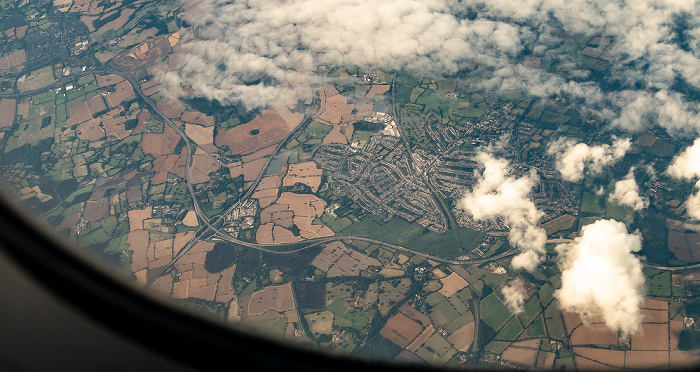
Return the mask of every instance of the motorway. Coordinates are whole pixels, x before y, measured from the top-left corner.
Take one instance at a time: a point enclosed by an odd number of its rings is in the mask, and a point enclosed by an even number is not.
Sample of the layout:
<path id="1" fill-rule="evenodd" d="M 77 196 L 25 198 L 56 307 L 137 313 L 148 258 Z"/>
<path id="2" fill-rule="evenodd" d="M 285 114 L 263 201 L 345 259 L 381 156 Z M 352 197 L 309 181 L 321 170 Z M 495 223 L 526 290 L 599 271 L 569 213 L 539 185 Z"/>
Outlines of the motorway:
<path id="1" fill-rule="evenodd" d="M 190 145 L 190 139 L 165 115 L 161 111 L 152 100 L 144 95 L 139 84 L 130 76 L 117 72 L 113 72 L 129 80 L 137 93 L 151 108 L 160 117 L 180 135 L 187 145 L 186 181 L 197 216 L 203 221 L 204 225 L 195 233 L 195 237 L 182 249 L 177 253 L 171 261 L 146 283 L 146 287 L 150 286 L 157 278 L 167 273 L 180 258 L 184 255 L 199 241 L 199 237 L 211 230 L 220 238 L 229 242 L 261 251 L 282 254 L 291 254 L 323 244 L 341 240 L 353 240 L 362 241 L 417 255 L 427 259 L 443 263 L 459 265 L 469 265 L 485 263 L 499 260 L 516 254 L 521 250 L 514 248 L 489 258 L 464 260 L 451 260 L 433 256 L 396 245 L 370 238 L 344 235 L 306 240 L 304 245 L 294 249 L 281 251 L 280 249 L 301 245 L 298 243 L 291 243 L 271 245 L 263 245 L 239 240 L 222 231 L 214 225 L 244 201 L 250 198 L 265 174 L 270 163 L 278 153 L 296 133 L 306 127 L 313 117 L 309 112 L 312 106 L 307 111 L 305 120 L 286 136 L 278 145 L 268 159 L 255 180 L 248 188 L 245 194 L 232 206 L 217 216 L 213 222 L 206 218 L 200 208 L 192 185 L 189 178 L 189 169 L 192 157 L 192 149 Z M 437 194 L 425 173 L 420 173 L 446 218 L 447 229 L 457 227 L 454 217 L 442 199 Z M 475 325 L 472 345 L 470 347 L 471 352 L 480 352 L 479 347 L 480 302 L 477 298 L 469 304 L 474 310 Z M 415 169 L 412 160 L 412 154 L 404 135 L 399 132 L 408 153 L 408 158 L 410 166 Z M 394 92 L 394 86 L 396 79 L 395 73 L 392 83 L 392 106 L 394 117 L 398 124 L 399 119 L 396 114 Z M 571 239 L 550 239 L 547 243 L 570 243 Z M 691 268 L 700 267 L 700 263 L 684 268 L 664 268 L 668 270 L 686 270 Z M 646 263 L 647 267 L 658 267 Z"/>
<path id="2" fill-rule="evenodd" d="M 310 248 L 335 241 L 346 241 L 353 240 L 362 241 L 417 255 L 433 261 L 448 264 L 465 265 L 480 264 L 500 260 L 517 254 L 519 250 L 514 248 L 495 256 L 479 259 L 456 260 L 442 258 L 371 238 L 358 236 L 340 235 L 329 237 L 310 239 L 301 242 L 266 245 L 240 240 L 221 230 L 216 226 L 229 213 L 244 201 L 249 199 L 264 176 L 269 165 L 277 154 L 298 132 L 302 130 L 313 120 L 314 116 L 310 111 L 317 106 L 316 100 L 307 110 L 305 120 L 292 131 L 279 143 L 274 151 L 268 158 L 261 171 L 241 198 L 225 211 L 210 220 L 203 212 L 198 202 L 194 188 L 190 181 L 189 172 L 192 163 L 193 147 L 198 147 L 214 159 L 222 164 L 218 157 L 208 152 L 195 143 L 169 118 L 159 109 L 154 101 L 144 94 L 138 81 L 128 74 L 110 67 L 98 68 L 74 73 L 69 76 L 57 80 L 49 85 L 39 89 L 15 94 L 0 94 L 0 98 L 20 98 L 42 92 L 48 89 L 60 87 L 80 76 L 95 74 L 113 74 L 118 75 L 129 81 L 135 92 L 149 108 L 177 133 L 186 144 L 187 152 L 187 158 L 185 171 L 187 187 L 192 200 L 195 212 L 204 225 L 196 231 L 193 239 L 175 255 L 171 262 L 162 268 L 147 284 L 148 286 L 158 277 L 165 273 L 198 242 L 202 240 L 201 237 L 210 231 L 223 240 L 242 246 L 267 252 L 281 254 L 292 254 Z M 700 267 L 700 263 L 678 266 L 667 266 L 646 262 L 644 266 L 660 269 L 674 271 L 692 270 Z M 454 218 L 449 211 L 444 210 L 445 207 L 432 188 L 433 195 L 438 201 L 449 224 L 455 226 Z M 548 243 L 569 243 L 569 239 L 549 240 Z M 408 150 L 408 144 L 402 134 L 405 145 Z M 395 106 L 394 98 L 392 93 L 392 106 Z M 398 119 L 394 107 L 394 118 Z M 396 84 L 393 78 L 392 87 Z M 427 179 L 426 184 L 430 185 Z"/>
<path id="3" fill-rule="evenodd" d="M 202 212 L 192 185 L 189 178 L 189 168 L 191 164 L 192 156 L 191 142 L 184 132 L 171 121 L 157 106 L 150 98 L 144 95 L 140 86 L 134 78 L 127 74 L 111 68 L 106 68 L 105 72 L 120 75 L 131 83 L 135 91 L 151 109 L 157 115 L 166 123 L 175 130 L 187 145 L 186 180 L 189 192 L 192 198 L 195 212 L 204 224 L 195 234 L 194 238 L 174 256 L 170 263 L 165 266 L 147 283 L 147 287 L 156 279 L 165 273 L 198 242 L 200 237 L 210 230 L 223 240 L 242 246 L 267 252 L 281 254 L 291 254 L 326 243 L 342 240 L 352 240 L 363 241 L 418 255 L 427 259 L 443 263 L 464 265 L 479 264 L 497 260 L 517 254 L 517 250 L 513 249 L 492 257 L 481 259 L 459 260 L 452 260 L 430 255 L 403 247 L 371 238 L 357 236 L 339 235 L 329 237 L 309 239 L 304 241 L 304 246 L 290 250 L 285 248 L 300 246 L 298 242 L 269 245 L 247 242 L 233 237 L 215 226 L 219 222 L 242 202 L 249 199 L 264 176 L 269 165 L 276 155 L 297 133 L 305 128 L 313 119 L 314 115 L 310 112 L 315 105 L 315 101 L 307 110 L 305 120 L 285 137 L 277 146 L 264 165 L 257 177 L 249 187 L 246 193 L 234 204 L 211 221 Z M 451 214 L 447 211 L 448 221 Z M 438 203 L 443 207 L 442 203 Z"/>

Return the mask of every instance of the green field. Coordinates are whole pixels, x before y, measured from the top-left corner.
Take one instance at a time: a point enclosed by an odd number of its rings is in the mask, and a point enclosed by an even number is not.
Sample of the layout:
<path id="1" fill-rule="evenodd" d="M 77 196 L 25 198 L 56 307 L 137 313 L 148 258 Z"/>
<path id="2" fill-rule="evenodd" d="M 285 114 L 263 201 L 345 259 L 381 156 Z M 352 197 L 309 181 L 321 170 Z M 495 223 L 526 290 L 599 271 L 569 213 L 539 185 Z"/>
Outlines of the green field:
<path id="1" fill-rule="evenodd" d="M 434 292 L 427 296 L 425 300 L 428 305 L 432 307 L 434 307 L 438 304 L 446 300 L 446 297 L 441 294 L 442 293 L 436 292 Z"/>
<path id="2" fill-rule="evenodd" d="M 539 297 L 542 304 L 542 305 L 546 307 L 549 303 L 553 296 L 553 290 L 551 286 L 547 283 L 542 286 L 539 291 Z"/>
<path id="3" fill-rule="evenodd" d="M 488 105 L 486 102 L 472 103 L 470 101 L 470 104 L 463 107 L 455 107 L 451 108 L 450 113 L 460 117 L 471 118 L 478 118 L 484 115 L 488 109 Z"/>
<path id="4" fill-rule="evenodd" d="M 555 360 L 554 365 L 554 370 L 574 370 L 575 368 L 572 352 L 569 350 L 564 350 L 558 354 Z"/>
<path id="5" fill-rule="evenodd" d="M 65 199 L 65 202 L 72 204 L 87 200 L 89 197 L 92 190 L 94 186 L 94 183 L 90 183 L 77 190 L 70 195 Z"/>
<path id="6" fill-rule="evenodd" d="M 448 300 L 455 310 L 461 314 L 464 313 L 469 310 L 469 307 L 462 301 L 458 297 L 453 295 L 454 296 L 449 297 Z"/>
<path id="7" fill-rule="evenodd" d="M 462 302 L 465 304 L 469 304 L 467 302 L 473 298 L 473 293 L 469 287 L 466 288 L 461 290 L 462 291 L 457 292 L 455 296 Z"/>
<path id="8" fill-rule="evenodd" d="M 441 103 L 443 102 L 442 97 L 444 97 L 444 94 L 439 94 L 431 90 L 426 90 L 416 99 L 416 103 L 424 106 L 423 113 L 427 113 L 429 111 L 434 111 L 437 113 L 441 113 Z"/>
<path id="9" fill-rule="evenodd" d="M 369 142 L 372 132 L 364 131 L 354 131 L 353 134 L 351 141 L 353 143 L 357 142 L 359 145 L 361 147 L 365 145 Z"/>
<path id="10" fill-rule="evenodd" d="M 49 92 L 40 93 L 33 96 L 32 95 L 32 99 L 33 105 L 40 105 L 54 100 L 55 94 L 51 91 L 47 91 Z"/>
<path id="11" fill-rule="evenodd" d="M 254 279 L 248 283 L 241 281 L 242 283 L 241 284 L 243 289 L 239 291 L 238 289 L 237 292 L 238 293 L 242 296 L 250 295 L 257 290 L 257 281 L 258 280 Z"/>
<path id="12" fill-rule="evenodd" d="M 86 85 L 96 81 L 95 76 L 93 75 L 86 75 L 88 76 L 81 77 L 78 81 L 77 83 L 80 85 Z"/>
<path id="13" fill-rule="evenodd" d="M 91 231 L 87 234 L 83 233 L 78 239 L 79 245 L 83 246 L 87 246 L 104 242 L 108 241 L 113 237 L 107 232 L 103 228 L 98 228 L 98 229 Z"/>
<path id="14" fill-rule="evenodd" d="M 531 320 L 535 318 L 540 311 L 540 308 L 536 297 L 532 297 L 524 306 L 524 310 L 519 316 L 524 326 L 530 323 Z"/>
<path id="15" fill-rule="evenodd" d="M 355 298 L 349 296 L 354 293 L 355 287 L 349 284 L 339 284 L 327 283 L 327 295 L 331 303 L 326 309 L 334 314 L 334 326 L 352 328 L 362 333 L 366 333 L 368 327 L 374 314 L 374 310 L 356 309 L 349 305 Z"/>
<path id="16" fill-rule="evenodd" d="M 33 146 L 37 146 L 42 140 L 53 140 L 54 133 L 54 129 L 53 125 L 42 127 L 42 118 L 37 116 L 37 117 L 21 122 L 11 136 L 6 135 L 6 139 L 5 153 L 24 145 Z M 56 108 L 52 105 L 49 112 L 47 115 L 53 114 Z"/>
<path id="17" fill-rule="evenodd" d="M 568 122 L 572 118 L 567 116 L 559 114 L 555 112 L 547 110 L 543 114 L 540 119 L 542 122 L 559 125 L 562 125 Z"/>
<path id="18" fill-rule="evenodd" d="M 279 337 L 285 334 L 285 330 L 287 326 L 288 319 L 285 315 L 280 318 L 272 319 L 260 319 L 246 320 L 245 326 L 256 330 L 264 334 L 266 334 Z"/>
<path id="19" fill-rule="evenodd" d="M 353 224 L 343 230 L 343 235 L 350 235 L 374 238 L 389 243 L 399 245 L 423 253 L 439 257 L 452 259 L 465 254 L 477 247 L 480 242 L 485 238 L 484 234 L 465 227 L 449 231 L 443 234 L 435 233 L 416 223 L 410 223 L 401 218 L 395 217 L 386 222 L 382 221 L 385 216 L 371 215 L 361 221 Z"/>
<path id="20" fill-rule="evenodd" d="M 683 286 L 677 286 L 673 285 L 671 290 L 672 296 L 677 297 L 681 297 L 685 295 L 685 287 Z"/>
<path id="21" fill-rule="evenodd" d="M 322 139 L 331 131 L 332 127 L 328 125 L 316 122 L 311 122 L 307 127 L 296 139 L 298 142 L 303 143 L 313 139 Z"/>
<path id="22" fill-rule="evenodd" d="M 451 322 L 445 325 L 444 329 L 449 333 L 453 333 L 454 332 L 466 324 L 474 322 L 474 316 L 469 310 Z"/>
<path id="23" fill-rule="evenodd" d="M 391 360 L 397 356 L 402 350 L 400 347 L 377 334 L 366 342 L 365 346 L 361 349 L 361 353 L 369 357 L 376 358 L 379 360 Z"/>
<path id="24" fill-rule="evenodd" d="M 426 342 L 424 346 L 417 350 L 416 354 L 427 361 L 440 364 L 447 362 L 451 356 L 455 354 L 456 351 L 447 340 L 444 339 L 440 334 L 436 332 Z"/>
<path id="25" fill-rule="evenodd" d="M 499 330 L 511 315 L 510 311 L 501 301 L 496 295 L 492 293 L 482 300 L 480 312 L 481 317 L 488 326 L 495 330 Z"/>
<path id="26" fill-rule="evenodd" d="M 441 336 L 437 333 L 436 333 L 428 339 L 425 344 L 425 347 L 433 351 L 437 354 L 442 356 L 446 354 L 452 347 L 449 342 L 448 342 Z"/>
<path id="27" fill-rule="evenodd" d="M 547 318 L 546 321 L 547 328 L 549 337 L 553 339 L 565 340 L 566 337 L 563 324 L 561 319 L 557 317 L 558 318 Z"/>
<path id="28" fill-rule="evenodd" d="M 400 102 L 405 102 L 409 101 L 411 97 L 411 93 L 414 87 L 419 83 L 417 79 L 411 74 L 407 72 L 403 71 L 399 71 L 396 77 L 395 86 L 396 90 L 395 95 L 396 100 Z"/>
<path id="29" fill-rule="evenodd" d="M 500 92 L 498 96 L 499 100 L 504 101 L 514 101 L 519 99 L 522 97 L 522 93 L 520 91 L 516 90 L 506 90 L 508 91 L 504 91 Z"/>
<path id="30" fill-rule="evenodd" d="M 545 320 L 548 333 L 550 338 L 563 340 L 566 339 L 563 322 L 560 311 L 557 304 L 556 300 L 549 305 L 545 311 L 546 320 Z"/>
<path id="31" fill-rule="evenodd" d="M 327 213 L 321 217 L 321 221 L 327 226 L 331 228 L 335 233 L 339 232 L 343 230 L 352 224 L 349 218 L 345 217 L 341 218 L 338 218 Z"/>
<path id="32" fill-rule="evenodd" d="M 514 340 L 520 333 L 523 330 L 515 317 L 511 319 L 511 321 L 496 335 L 496 339 L 505 340 Z"/>
<path id="33" fill-rule="evenodd" d="M 490 257 L 494 255 L 499 254 L 504 252 L 510 248 L 510 246 L 506 240 L 500 239 L 502 240 L 497 240 L 489 249 L 489 250 L 484 253 L 484 257 Z"/>
<path id="34" fill-rule="evenodd" d="M 436 306 L 432 308 L 430 313 L 430 317 L 434 324 L 440 327 L 442 327 L 458 318 L 461 314 L 447 301 L 443 301 Z"/>
<path id="35" fill-rule="evenodd" d="M 672 301 L 669 305 L 669 319 L 679 321 L 683 321 L 686 315 L 686 305 L 677 303 L 673 302 Z"/>
<path id="36" fill-rule="evenodd" d="M 672 144 L 660 138 L 654 142 L 653 146 L 638 146 L 646 153 L 659 157 L 668 157 L 672 156 L 675 152 L 675 146 Z"/>
<path id="37" fill-rule="evenodd" d="M 123 234 L 123 235 L 110 239 L 108 244 L 107 247 L 104 252 L 106 253 L 111 252 L 117 252 L 124 251 L 128 249 L 128 244 L 126 243 L 128 235 L 129 234 Z"/>
<path id="38" fill-rule="evenodd" d="M 415 103 L 418 98 L 425 90 L 425 89 L 418 87 L 414 87 L 416 88 L 413 88 L 410 94 L 410 102 L 414 102 Z"/>
<path id="39" fill-rule="evenodd" d="M 517 106 L 512 109 L 511 109 L 510 113 L 514 115 L 521 116 L 524 114 L 526 109 L 521 107 L 517 107 Z"/>
<path id="40" fill-rule="evenodd" d="M 671 272 L 669 271 L 658 270 L 649 268 L 644 268 L 643 271 L 646 276 L 647 280 L 646 281 L 648 293 L 650 296 L 659 297 L 671 297 Z"/>
<path id="41" fill-rule="evenodd" d="M 584 191 L 582 198 L 580 209 L 582 213 L 600 214 L 604 212 L 600 205 L 600 198 L 593 193 L 588 191 Z"/>
<path id="42" fill-rule="evenodd" d="M 545 328 L 544 323 L 542 316 L 539 316 L 530 326 L 527 330 L 527 336 L 532 337 L 546 336 Z"/>
<path id="43" fill-rule="evenodd" d="M 399 120 L 397 122 L 400 129 L 401 133 L 406 139 L 412 148 L 421 148 L 432 152 L 435 148 L 435 144 L 429 135 L 426 128 L 430 120 L 438 120 L 430 118 L 436 116 L 433 114 L 425 114 L 409 108 L 404 108 L 399 111 Z"/>
<path id="44" fill-rule="evenodd" d="M 497 354 L 501 354 L 510 344 L 509 342 L 497 341 L 492 341 L 484 348 L 488 351 Z"/>
<path id="45" fill-rule="evenodd" d="M 537 102 L 531 106 L 526 116 L 536 120 L 539 120 L 542 115 L 544 111 L 544 108 L 540 102 Z"/>
<path id="46" fill-rule="evenodd" d="M 56 106 L 56 112 L 55 127 L 61 127 L 66 125 L 67 114 L 66 109 L 64 104 L 60 104 Z"/>
<path id="47" fill-rule="evenodd" d="M 628 226 L 630 226 L 634 219 L 634 209 L 626 206 L 622 206 L 614 202 L 606 202 L 606 217 L 612 219 L 623 222 Z"/>

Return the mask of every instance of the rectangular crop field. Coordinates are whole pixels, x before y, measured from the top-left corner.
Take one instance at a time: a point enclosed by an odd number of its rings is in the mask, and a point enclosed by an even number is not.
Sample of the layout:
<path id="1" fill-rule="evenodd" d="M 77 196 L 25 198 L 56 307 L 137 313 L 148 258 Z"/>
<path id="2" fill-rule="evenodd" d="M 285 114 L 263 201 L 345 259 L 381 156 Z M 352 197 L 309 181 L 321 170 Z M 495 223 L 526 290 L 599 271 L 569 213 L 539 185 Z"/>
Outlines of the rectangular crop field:
<path id="1" fill-rule="evenodd" d="M 541 303 L 543 307 L 546 307 L 549 303 L 553 297 L 553 290 L 549 283 L 546 283 L 540 288 L 539 293 L 539 298 Z"/>
<path id="2" fill-rule="evenodd" d="M 593 193 L 588 191 L 584 191 L 582 199 L 580 208 L 581 212 L 588 213 L 599 214 L 603 212 L 603 210 L 600 205 L 600 198 Z"/>
<path id="3" fill-rule="evenodd" d="M 527 303 L 524 307 L 524 311 L 519 315 L 522 322 L 525 327 L 531 320 L 535 318 L 540 311 L 540 308 L 536 297 L 532 297 Z"/>
<path id="4" fill-rule="evenodd" d="M 547 328 L 550 338 L 555 339 L 563 340 L 566 338 L 563 325 L 561 318 L 558 316 L 554 318 L 547 318 L 546 321 Z"/>
<path id="5" fill-rule="evenodd" d="M 497 331 L 502 327 L 511 315 L 510 311 L 501 301 L 497 296 L 492 293 L 482 300 L 480 312 L 481 317 L 488 326 Z"/>
<path id="6" fill-rule="evenodd" d="M 498 354 L 502 353 L 510 344 L 509 342 L 497 341 L 492 341 L 487 345 L 485 349 L 493 353 Z"/>
<path id="7" fill-rule="evenodd" d="M 623 222 L 629 226 L 633 222 L 634 218 L 634 210 L 629 207 L 620 205 L 615 202 L 610 202 L 610 201 L 606 203 L 606 217 L 619 221 Z"/>
<path id="8" fill-rule="evenodd" d="M 514 340 L 521 333 L 522 329 L 516 318 L 512 318 L 510 322 L 497 334 L 496 339 L 503 340 Z"/>
<path id="9" fill-rule="evenodd" d="M 335 232 L 339 232 L 343 230 L 352 224 L 352 223 L 348 217 L 339 218 L 335 217 L 329 214 L 324 214 L 321 218 L 321 220 L 325 225 L 329 227 Z"/>
<path id="10" fill-rule="evenodd" d="M 545 229 L 546 233 L 548 236 L 556 232 L 563 230 L 570 229 L 573 225 L 576 218 L 569 214 L 565 214 L 541 225 L 541 228 Z"/>
<path id="11" fill-rule="evenodd" d="M 539 316 L 530 326 L 527 331 L 527 335 L 530 337 L 535 337 L 546 336 L 545 327 L 544 322 L 542 316 Z"/>
<path id="12" fill-rule="evenodd" d="M 667 297 L 671 296 L 671 272 L 667 271 L 645 268 L 643 270 L 647 278 L 647 286 L 649 296 Z"/>

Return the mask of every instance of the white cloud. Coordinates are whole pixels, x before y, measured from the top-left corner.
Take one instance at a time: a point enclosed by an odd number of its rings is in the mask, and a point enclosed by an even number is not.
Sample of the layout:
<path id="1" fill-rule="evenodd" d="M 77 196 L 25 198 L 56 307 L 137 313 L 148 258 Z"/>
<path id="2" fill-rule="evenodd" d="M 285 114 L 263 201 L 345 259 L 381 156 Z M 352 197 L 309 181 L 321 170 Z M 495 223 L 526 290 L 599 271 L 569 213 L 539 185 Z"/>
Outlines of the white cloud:
<path id="1" fill-rule="evenodd" d="M 475 220 L 493 220 L 501 216 L 510 226 L 509 241 L 514 246 L 520 248 L 524 251 L 512 259 L 512 265 L 517 268 L 524 268 L 529 271 L 533 271 L 542 260 L 546 238 L 546 234 L 544 230 L 536 226 L 543 214 L 528 197 L 537 180 L 536 174 L 532 173 L 518 178 L 508 175 L 510 171 L 510 165 L 508 161 L 503 159 L 497 159 L 485 152 L 481 152 L 477 155 L 477 159 L 484 167 L 483 173 L 475 175 L 480 179 L 471 192 L 467 192 L 459 202 L 458 207 L 463 209 L 471 215 Z"/>
<path id="2" fill-rule="evenodd" d="M 689 216 L 696 221 L 700 221 L 700 180 L 695 185 L 694 190 L 688 198 L 686 202 L 686 210 Z"/>
<path id="3" fill-rule="evenodd" d="M 565 102 L 578 108 L 586 115 L 611 122 L 619 127 L 637 131 L 658 123 L 675 135 L 700 134 L 699 106 L 674 90 L 679 79 L 695 89 L 700 89 L 700 23 L 694 16 L 699 1 L 671 0 L 587 0 L 572 2 L 557 0 L 383 0 L 203 0 L 185 11 L 184 18 L 196 28 L 195 35 L 183 33 L 180 57 L 175 70 L 163 74 L 173 92 L 181 94 L 186 91 L 227 102 L 241 100 L 249 107 L 263 106 L 279 98 L 294 102 L 301 86 L 316 86 L 325 80 L 327 68 L 354 65 L 370 68 L 407 69 L 429 75 L 449 74 L 474 67 L 468 82 L 490 88 L 520 88 L 537 97 L 561 96 Z M 614 92 L 588 79 L 592 71 L 580 65 L 578 40 L 602 34 L 615 42 L 604 86 L 616 86 Z M 521 64 L 523 51 L 557 62 L 550 72 L 528 69 Z M 679 43 L 675 24 L 685 14 L 689 15 L 682 31 L 685 42 Z"/>
<path id="4" fill-rule="evenodd" d="M 594 146 L 590 146 L 584 143 L 577 143 L 573 140 L 560 139 L 552 143 L 548 149 L 548 153 L 557 156 L 556 167 L 564 180 L 571 182 L 579 182 L 584 176 L 585 170 L 595 173 L 600 172 L 604 166 L 610 165 L 625 155 L 631 145 L 631 141 L 627 138 L 615 139 L 612 145 L 605 144 Z"/>
<path id="5" fill-rule="evenodd" d="M 614 121 L 614 125 L 628 129 L 637 130 L 658 124 L 676 135 L 700 133 L 697 105 L 689 102 L 683 94 L 673 92 L 679 79 L 696 89 L 700 88 L 700 23 L 697 18 L 698 1 L 670 0 L 620 0 L 614 1 L 594 0 L 572 1 L 550 0 L 531 0 L 514 2 L 506 0 L 452 0 L 455 8 L 476 10 L 479 16 L 490 17 L 517 22 L 535 30 L 536 38 L 524 40 L 524 44 L 537 56 L 559 60 L 557 69 L 563 73 L 561 77 L 534 71 L 529 77 L 514 73 L 509 78 L 520 75 L 527 84 L 530 93 L 541 97 L 546 93 L 567 96 L 575 103 L 580 100 L 585 105 L 575 105 L 601 119 Z M 571 54 L 572 44 L 567 42 L 566 37 L 604 35 L 614 42 L 613 53 L 606 75 L 607 83 L 615 85 L 615 91 L 606 91 L 599 85 L 580 81 L 590 73 L 575 61 L 578 50 Z M 678 32 L 683 33 L 685 44 L 679 42 Z M 678 19 L 687 19 L 680 28 Z"/>
<path id="6" fill-rule="evenodd" d="M 678 179 L 684 179 L 688 180 L 700 177 L 700 138 L 697 138 L 692 145 L 688 147 L 674 158 L 671 164 L 667 169 L 667 173 L 671 176 Z"/>
<path id="7" fill-rule="evenodd" d="M 631 169 L 627 176 L 623 179 L 616 182 L 614 187 L 614 191 L 609 195 L 609 200 L 619 203 L 621 205 L 627 206 L 632 208 L 636 211 L 640 211 L 648 206 L 649 200 L 639 195 L 639 187 L 634 177 L 633 169 Z"/>
<path id="8" fill-rule="evenodd" d="M 595 192 L 598 197 L 599 195 L 599 197 L 604 195 L 605 194 L 605 190 L 602 186 L 598 188 Z"/>
<path id="9" fill-rule="evenodd" d="M 700 133 L 700 105 L 696 102 L 689 102 L 682 94 L 665 90 L 661 90 L 652 94 L 645 91 L 627 91 L 619 95 L 619 99 L 622 109 L 618 116 L 611 121 L 612 126 L 633 131 L 640 131 L 656 123 L 664 128 L 672 135 L 679 137 L 693 135 Z"/>
<path id="10" fill-rule="evenodd" d="M 624 223 L 612 220 L 600 220 L 582 228 L 582 234 L 571 243 L 559 245 L 556 249 L 559 254 L 559 265 L 562 272 L 562 287 L 554 293 L 563 309 L 579 313 L 584 319 L 597 315 L 602 316 L 607 326 L 614 330 L 620 330 L 625 334 L 634 334 L 640 330 L 642 318 L 640 308 L 645 300 L 645 277 L 642 271 L 642 264 L 633 254 L 641 249 L 642 238 L 638 232 L 629 234 Z"/>
<path id="11" fill-rule="evenodd" d="M 672 177 L 679 179 L 690 180 L 700 178 L 700 138 L 697 138 L 692 145 L 688 147 L 674 158 L 670 166 L 667 168 L 666 173 Z M 700 180 L 695 185 L 692 193 L 686 202 L 686 209 L 689 216 L 695 220 L 700 220 Z"/>
<path id="12" fill-rule="evenodd" d="M 505 304 L 511 312 L 511 313 L 516 314 L 522 313 L 524 310 L 523 306 L 525 298 L 524 297 L 524 292 L 525 292 L 522 281 L 513 285 L 506 284 L 502 289 L 501 292 L 504 296 Z"/>
<path id="13" fill-rule="evenodd" d="M 240 1 L 206 0 L 185 13 L 185 19 L 196 26 L 196 35 L 182 45 L 183 57 L 176 73 L 180 79 L 169 79 L 173 88 L 191 86 L 197 94 L 225 101 L 243 100 L 250 108 L 274 101 L 275 95 L 290 95 L 289 81 L 317 84 L 322 79 L 324 67 L 359 66 L 393 70 L 403 68 L 424 73 L 454 73 L 462 69 L 467 62 L 487 66 L 501 65 L 503 60 L 514 59 L 522 50 L 521 36 L 529 31 L 507 23 L 485 19 L 467 20 L 455 18 L 444 1 L 424 0 L 294 0 L 286 1 L 272 0 Z M 252 80 L 262 79 L 259 84 L 246 84 L 240 76 L 247 76 Z"/>

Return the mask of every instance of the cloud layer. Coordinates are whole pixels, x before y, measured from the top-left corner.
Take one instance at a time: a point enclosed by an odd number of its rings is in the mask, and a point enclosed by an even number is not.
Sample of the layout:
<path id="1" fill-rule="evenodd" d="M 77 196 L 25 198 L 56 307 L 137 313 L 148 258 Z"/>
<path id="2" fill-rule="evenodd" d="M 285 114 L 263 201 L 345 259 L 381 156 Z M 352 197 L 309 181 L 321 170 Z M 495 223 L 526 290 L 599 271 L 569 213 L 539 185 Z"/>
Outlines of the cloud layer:
<path id="1" fill-rule="evenodd" d="M 495 65 L 500 60 L 512 59 L 522 51 L 521 33 L 526 31 L 507 23 L 481 19 L 471 21 L 456 18 L 450 11 L 446 2 L 418 0 L 302 0 L 280 1 L 274 0 L 234 1 L 206 0 L 185 13 L 185 19 L 196 26 L 196 36 L 184 44 L 179 70 L 168 74 L 168 81 L 175 86 L 191 86 L 197 94 L 225 101 L 241 100 L 251 107 L 262 105 L 291 94 L 288 82 L 319 83 L 326 69 L 342 66 L 359 66 L 392 70 L 397 69 L 452 74 L 470 64 Z M 258 82 L 251 85 L 246 79 Z"/>
<path id="2" fill-rule="evenodd" d="M 563 309 L 581 314 L 584 319 L 598 315 L 602 316 L 607 326 L 614 330 L 620 330 L 625 334 L 634 334 L 640 330 L 642 318 L 641 307 L 645 301 L 646 287 L 641 261 L 632 254 L 641 250 L 642 239 L 639 233 L 628 233 L 624 223 L 612 220 L 600 220 L 582 228 L 582 234 L 571 243 L 559 245 L 556 249 L 559 255 L 559 266 L 562 271 L 562 287 L 554 293 Z"/>
<path id="3" fill-rule="evenodd" d="M 700 22 L 695 17 L 698 1 L 674 0 L 588 0 L 569 2 L 558 0 L 495 1 L 469 0 L 203 0 L 184 12 L 184 18 L 195 27 L 195 35 L 183 33 L 182 52 L 175 70 L 162 75 L 174 92 L 189 89 L 195 94 L 226 101 L 242 101 L 249 107 L 263 106 L 281 97 L 291 101 L 297 96 L 296 87 L 320 84 L 329 68 L 349 65 L 390 69 L 405 68 L 425 74 L 450 74 L 469 70 L 468 82 L 494 88 L 520 88 L 537 97 L 558 96 L 593 116 L 630 130 L 638 130 L 657 123 L 675 134 L 696 135 L 700 130 L 700 106 L 687 98 L 681 86 L 700 90 Z M 609 65 L 603 80 L 591 81 L 592 72 L 580 64 L 581 41 L 585 42 L 596 35 L 603 35 L 615 44 L 608 54 Z M 548 66 L 547 71 L 525 67 L 522 62 L 525 55 L 541 58 Z"/>
<path id="4" fill-rule="evenodd" d="M 668 0 L 587 0 L 572 2 L 553 0 L 532 0 L 513 2 L 506 0 L 484 1 L 455 1 L 459 6 L 479 9 L 479 14 L 522 22 L 536 31 L 536 41 L 523 43 L 533 54 L 544 58 L 555 57 L 560 60 L 558 68 L 569 76 L 562 81 L 551 76 L 539 77 L 540 90 L 548 90 L 550 94 L 560 94 L 594 107 L 593 112 L 621 127 L 632 130 L 637 130 L 657 123 L 675 134 L 697 134 L 700 129 L 697 104 L 689 102 L 683 93 L 676 92 L 678 81 L 696 89 L 700 88 L 700 25 L 697 16 L 698 1 Z M 547 31 L 553 27 L 564 31 L 566 36 L 603 34 L 614 42 L 614 57 L 609 65 L 606 83 L 616 85 L 614 91 L 584 80 L 590 73 L 575 63 L 576 55 L 567 50 L 570 44 Z M 536 80 L 528 76 L 522 79 L 533 86 Z"/>
<path id="5" fill-rule="evenodd" d="M 552 143 L 548 149 L 548 153 L 553 154 L 557 156 L 556 167 L 564 180 L 571 182 L 579 182 L 583 177 L 586 170 L 593 173 L 597 173 L 602 171 L 603 167 L 610 165 L 624 156 L 631 146 L 630 140 L 626 138 L 614 139 L 612 145 L 605 144 L 594 146 L 590 146 L 584 143 L 577 143 L 573 140 L 560 139 Z"/>
<path id="6" fill-rule="evenodd" d="M 471 215 L 475 220 L 493 220 L 500 217 L 510 226 L 509 241 L 514 246 L 520 248 L 524 251 L 513 258 L 512 265 L 517 268 L 524 268 L 529 271 L 533 271 L 542 260 L 546 238 L 545 230 L 537 227 L 537 223 L 544 214 L 537 209 L 535 203 L 529 199 L 529 195 L 537 181 L 537 176 L 533 173 L 517 178 L 509 175 L 510 165 L 507 160 L 495 158 L 486 152 L 479 152 L 476 159 L 485 167 L 481 174 L 477 173 L 478 181 L 471 192 L 467 192 L 459 202 L 458 207 L 463 209 Z"/>

